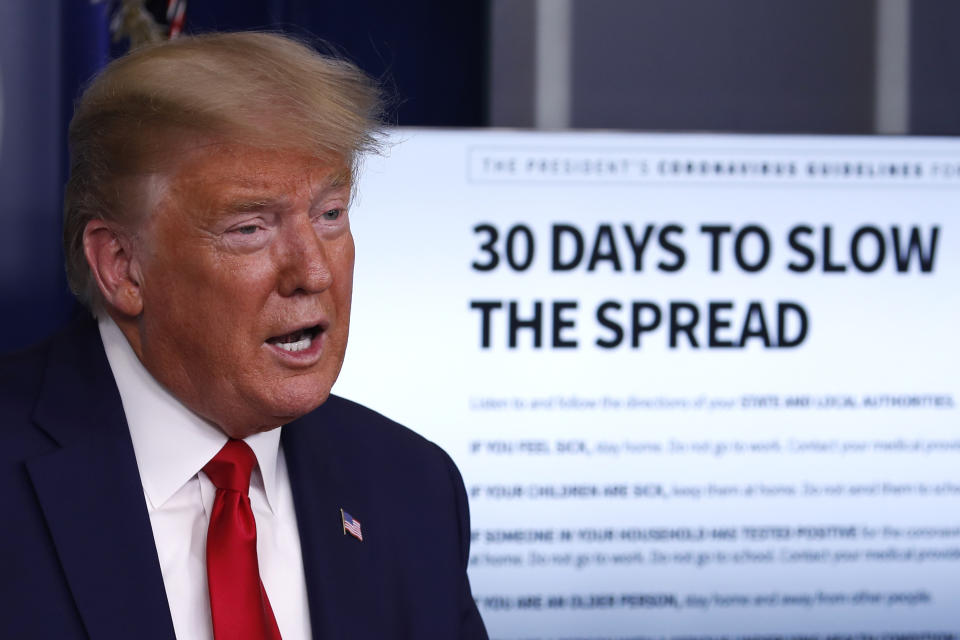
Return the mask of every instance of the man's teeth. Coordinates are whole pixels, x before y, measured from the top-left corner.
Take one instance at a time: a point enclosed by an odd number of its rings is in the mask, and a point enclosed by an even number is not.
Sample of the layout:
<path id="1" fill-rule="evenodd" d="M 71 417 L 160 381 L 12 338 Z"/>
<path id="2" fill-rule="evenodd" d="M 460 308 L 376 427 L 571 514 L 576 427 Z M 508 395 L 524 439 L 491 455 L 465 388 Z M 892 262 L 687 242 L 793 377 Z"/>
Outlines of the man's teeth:
<path id="1" fill-rule="evenodd" d="M 278 348 L 291 352 L 296 352 L 308 349 L 312 342 L 312 338 L 308 335 L 306 335 L 299 340 L 292 342 L 279 342 L 275 343 Z"/>

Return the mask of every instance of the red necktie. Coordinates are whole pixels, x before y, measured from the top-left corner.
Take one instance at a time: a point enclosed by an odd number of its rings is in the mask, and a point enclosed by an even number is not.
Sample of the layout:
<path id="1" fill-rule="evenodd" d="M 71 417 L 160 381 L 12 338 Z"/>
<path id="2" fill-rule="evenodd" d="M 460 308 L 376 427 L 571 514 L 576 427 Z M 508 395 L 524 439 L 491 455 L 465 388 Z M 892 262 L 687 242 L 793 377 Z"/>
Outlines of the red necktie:
<path id="1" fill-rule="evenodd" d="M 251 471 L 256 462 L 255 454 L 244 441 L 231 439 L 203 469 L 217 489 L 209 524 L 206 550 L 208 579 L 214 635 L 215 640 L 280 640 L 280 633 L 259 573 L 256 543 L 256 526 L 248 495 Z"/>

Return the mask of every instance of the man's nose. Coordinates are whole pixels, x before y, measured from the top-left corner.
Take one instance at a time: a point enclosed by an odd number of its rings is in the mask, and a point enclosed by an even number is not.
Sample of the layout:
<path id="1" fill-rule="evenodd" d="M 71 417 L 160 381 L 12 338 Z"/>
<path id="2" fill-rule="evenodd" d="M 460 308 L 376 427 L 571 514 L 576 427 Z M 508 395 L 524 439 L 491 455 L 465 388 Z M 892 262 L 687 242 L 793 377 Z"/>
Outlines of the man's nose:
<path id="1" fill-rule="evenodd" d="M 327 254 L 327 248 L 324 242 L 318 235 L 310 222 L 306 220 L 289 226 L 284 232 L 283 241 L 278 249 L 280 254 L 279 258 L 281 265 L 279 283 L 279 291 L 281 295 L 290 296 L 300 293 L 319 293 L 330 287 L 333 281 L 333 276 Z"/>

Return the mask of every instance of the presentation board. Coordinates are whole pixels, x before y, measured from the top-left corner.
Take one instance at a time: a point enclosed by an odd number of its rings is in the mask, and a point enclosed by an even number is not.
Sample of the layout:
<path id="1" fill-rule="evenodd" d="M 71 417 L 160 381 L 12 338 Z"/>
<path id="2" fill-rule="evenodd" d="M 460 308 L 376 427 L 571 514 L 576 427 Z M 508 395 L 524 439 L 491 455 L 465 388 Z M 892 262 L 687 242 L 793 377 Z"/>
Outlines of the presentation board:
<path id="1" fill-rule="evenodd" d="M 357 248 L 352 330 L 344 371 L 333 392 L 357 400 L 409 426 L 448 451 L 462 471 L 473 517 L 468 575 L 492 638 L 960 638 L 960 339 L 960 142 L 941 139 L 395 130 L 386 157 L 367 160 L 350 216 Z"/>

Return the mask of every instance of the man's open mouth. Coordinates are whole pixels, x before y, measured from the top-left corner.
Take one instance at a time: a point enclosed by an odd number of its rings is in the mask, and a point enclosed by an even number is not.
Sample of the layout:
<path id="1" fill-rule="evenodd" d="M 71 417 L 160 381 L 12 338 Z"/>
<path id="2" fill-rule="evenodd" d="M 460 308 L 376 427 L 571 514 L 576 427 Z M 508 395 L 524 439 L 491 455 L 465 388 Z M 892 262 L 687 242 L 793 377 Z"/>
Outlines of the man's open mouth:
<path id="1" fill-rule="evenodd" d="M 283 335 L 269 338 L 267 342 L 285 351 L 292 352 L 297 352 L 309 349 L 314 340 L 322 330 L 318 324 L 314 326 L 305 328 Z"/>

